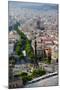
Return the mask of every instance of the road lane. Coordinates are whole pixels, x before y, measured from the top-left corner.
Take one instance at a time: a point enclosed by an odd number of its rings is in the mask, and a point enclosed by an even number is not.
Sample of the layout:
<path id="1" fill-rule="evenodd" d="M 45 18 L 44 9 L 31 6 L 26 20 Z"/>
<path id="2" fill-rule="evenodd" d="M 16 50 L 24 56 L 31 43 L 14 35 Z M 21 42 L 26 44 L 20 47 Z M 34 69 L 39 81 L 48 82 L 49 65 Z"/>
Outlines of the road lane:
<path id="1" fill-rule="evenodd" d="M 58 86 L 58 75 L 57 75 L 55 76 L 54 76 L 44 79 L 40 81 L 37 81 L 37 82 L 26 85 L 25 88 L 36 87 L 43 87 L 54 86 Z"/>

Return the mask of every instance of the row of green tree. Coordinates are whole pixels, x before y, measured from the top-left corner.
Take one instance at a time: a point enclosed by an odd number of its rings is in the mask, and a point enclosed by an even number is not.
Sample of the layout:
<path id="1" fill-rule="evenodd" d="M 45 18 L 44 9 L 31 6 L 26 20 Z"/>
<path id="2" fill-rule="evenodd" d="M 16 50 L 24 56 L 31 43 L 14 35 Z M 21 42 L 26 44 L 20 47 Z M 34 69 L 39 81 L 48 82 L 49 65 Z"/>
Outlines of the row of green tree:
<path id="1" fill-rule="evenodd" d="M 26 52 L 26 56 L 30 58 L 29 59 L 33 62 L 32 63 L 36 64 L 34 65 L 37 66 L 38 60 L 39 57 L 41 61 L 42 58 L 43 61 L 48 61 L 50 64 L 51 60 L 51 55 L 49 53 L 49 57 L 46 57 L 46 56 L 45 52 L 43 50 L 44 54 L 43 56 L 43 54 L 36 57 L 38 58 L 35 60 L 35 57 L 33 49 L 31 45 L 31 40 L 28 39 L 24 33 L 23 31 L 22 33 L 22 31 L 18 29 L 19 24 L 18 22 L 15 26 L 15 29 L 19 35 L 19 37 L 20 37 L 18 42 L 17 43 L 16 47 L 15 51 L 16 49 L 16 53 L 20 58 L 21 60 L 24 59 L 24 56 L 22 52 L 24 49 Z M 45 58 L 46 58 L 48 59 L 46 60 Z M 37 60 L 37 61 L 36 62 L 36 60 Z"/>
<path id="2" fill-rule="evenodd" d="M 16 49 L 16 54 L 21 58 L 19 59 L 24 59 L 24 56 L 22 52 L 24 49 L 26 52 L 27 57 L 29 57 L 29 59 L 33 61 L 34 57 L 34 53 L 33 49 L 31 45 L 31 39 L 30 41 L 22 31 L 18 29 L 18 23 L 15 27 L 15 29 L 17 32 L 19 36 L 20 37 L 18 42 L 17 43 L 16 47 L 15 51 Z"/>

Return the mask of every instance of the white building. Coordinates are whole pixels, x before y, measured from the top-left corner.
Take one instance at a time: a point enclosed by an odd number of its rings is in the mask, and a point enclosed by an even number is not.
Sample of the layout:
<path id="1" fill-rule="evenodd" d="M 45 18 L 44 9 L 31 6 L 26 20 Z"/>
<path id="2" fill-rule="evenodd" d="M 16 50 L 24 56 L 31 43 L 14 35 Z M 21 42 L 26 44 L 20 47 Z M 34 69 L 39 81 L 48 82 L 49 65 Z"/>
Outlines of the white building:
<path id="1" fill-rule="evenodd" d="M 9 34 L 9 41 L 16 42 L 14 41 L 19 40 L 20 37 L 19 36 L 16 31 L 10 31 Z"/>

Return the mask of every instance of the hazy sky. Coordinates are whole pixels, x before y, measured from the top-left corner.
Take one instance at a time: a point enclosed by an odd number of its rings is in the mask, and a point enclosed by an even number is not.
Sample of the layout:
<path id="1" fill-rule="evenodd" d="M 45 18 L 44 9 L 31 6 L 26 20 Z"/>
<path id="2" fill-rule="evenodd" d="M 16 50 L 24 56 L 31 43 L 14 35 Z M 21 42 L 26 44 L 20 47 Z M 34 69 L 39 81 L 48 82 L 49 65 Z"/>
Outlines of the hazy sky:
<path id="1" fill-rule="evenodd" d="M 14 1 L 10 1 L 8 2 L 9 8 L 26 8 L 39 10 L 58 10 L 58 5 L 56 4 L 49 4 L 39 3 L 35 3 L 23 2 Z"/>

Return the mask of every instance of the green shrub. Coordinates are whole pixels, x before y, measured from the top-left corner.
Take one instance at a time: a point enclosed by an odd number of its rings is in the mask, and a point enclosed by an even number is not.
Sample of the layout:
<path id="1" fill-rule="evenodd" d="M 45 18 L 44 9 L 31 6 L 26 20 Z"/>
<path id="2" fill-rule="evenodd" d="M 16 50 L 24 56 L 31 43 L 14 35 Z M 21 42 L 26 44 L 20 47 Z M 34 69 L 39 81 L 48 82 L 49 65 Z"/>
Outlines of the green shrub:
<path id="1" fill-rule="evenodd" d="M 23 84 L 25 85 L 28 80 L 27 81 L 27 76 L 22 76 Z"/>
<path id="2" fill-rule="evenodd" d="M 47 73 L 46 72 L 45 70 L 38 70 L 39 77 L 40 76 L 41 76 Z"/>
<path id="3" fill-rule="evenodd" d="M 43 68 L 43 70 L 41 69 L 40 69 L 34 69 L 32 73 L 32 76 L 33 78 L 41 76 L 47 73 L 46 72 Z"/>
<path id="4" fill-rule="evenodd" d="M 23 72 L 21 74 L 20 72 L 20 77 L 22 77 L 23 82 L 24 86 L 27 82 L 28 81 L 32 80 L 32 76 L 30 75 L 27 74 L 29 73 Z"/>
<path id="5" fill-rule="evenodd" d="M 21 76 L 27 76 L 29 74 L 25 72 L 21 72 L 20 75 Z"/>
<path id="6" fill-rule="evenodd" d="M 28 75 L 27 78 L 28 81 L 32 80 L 32 76 L 30 75 Z"/>
<path id="7" fill-rule="evenodd" d="M 33 70 L 32 75 L 33 78 L 38 76 L 37 71 L 38 70 Z"/>
<path id="8" fill-rule="evenodd" d="M 22 77 L 23 83 L 24 85 L 27 81 L 27 79 L 28 73 L 24 72 L 21 72 L 20 75 L 21 79 Z"/>

